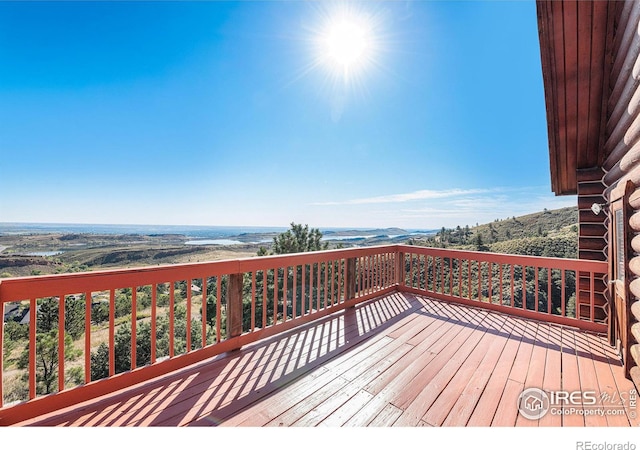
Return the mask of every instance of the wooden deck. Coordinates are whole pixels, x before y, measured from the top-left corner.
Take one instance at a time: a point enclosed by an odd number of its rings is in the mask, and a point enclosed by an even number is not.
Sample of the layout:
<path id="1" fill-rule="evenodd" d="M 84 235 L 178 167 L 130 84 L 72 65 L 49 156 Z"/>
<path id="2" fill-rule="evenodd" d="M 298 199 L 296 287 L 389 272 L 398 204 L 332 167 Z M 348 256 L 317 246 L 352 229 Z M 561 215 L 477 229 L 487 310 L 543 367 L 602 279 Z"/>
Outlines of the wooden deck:
<path id="1" fill-rule="evenodd" d="M 122 391 L 24 422 L 18 425 L 54 426 L 547 426 L 637 426 L 636 409 L 628 407 L 632 383 L 623 376 L 621 363 L 604 337 L 568 328 L 444 302 L 411 294 L 397 292 L 235 351 Z M 604 405 L 595 408 L 578 405 L 577 410 L 567 415 L 545 415 L 541 420 L 528 420 L 518 413 L 517 400 L 524 388 L 537 387 L 545 390 L 592 391 L 608 397 Z M 619 408 L 620 396 L 628 401 L 626 408 Z M 603 410 L 605 415 L 585 414 L 597 409 Z"/>

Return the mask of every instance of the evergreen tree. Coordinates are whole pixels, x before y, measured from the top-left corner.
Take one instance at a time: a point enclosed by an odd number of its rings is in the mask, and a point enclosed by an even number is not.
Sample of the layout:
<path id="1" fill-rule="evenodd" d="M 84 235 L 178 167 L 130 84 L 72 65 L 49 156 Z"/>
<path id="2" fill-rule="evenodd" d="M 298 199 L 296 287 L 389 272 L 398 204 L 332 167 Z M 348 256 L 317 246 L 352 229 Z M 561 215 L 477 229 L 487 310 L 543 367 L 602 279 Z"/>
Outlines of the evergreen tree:
<path id="1" fill-rule="evenodd" d="M 324 250 L 328 249 L 328 243 L 322 243 L 321 240 L 323 236 L 319 229 L 313 228 L 309 229 L 308 225 L 303 226 L 292 222 L 289 230 L 280 234 L 274 238 L 274 242 L 273 253 L 278 254 L 284 254 Z"/>

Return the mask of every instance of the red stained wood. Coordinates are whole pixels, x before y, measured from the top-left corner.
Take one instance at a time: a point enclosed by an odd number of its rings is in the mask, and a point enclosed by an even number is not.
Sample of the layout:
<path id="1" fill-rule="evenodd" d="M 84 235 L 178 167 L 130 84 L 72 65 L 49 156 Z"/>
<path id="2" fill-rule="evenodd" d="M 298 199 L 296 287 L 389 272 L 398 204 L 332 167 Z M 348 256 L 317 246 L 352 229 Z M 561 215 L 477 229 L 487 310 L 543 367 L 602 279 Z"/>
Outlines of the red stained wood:
<path id="1" fill-rule="evenodd" d="M 450 408 L 443 408 L 440 418 L 446 414 L 446 418 L 442 421 L 436 421 L 433 425 L 456 426 L 461 426 L 466 424 L 477 405 L 482 392 L 490 379 L 500 357 L 504 352 L 506 348 L 506 344 L 510 341 L 511 333 L 514 327 L 514 322 L 510 319 L 501 332 L 496 337 L 489 350 L 484 356 L 474 375 L 469 378 L 467 383 L 455 402 Z"/>
<path id="2" fill-rule="evenodd" d="M 482 374 L 482 371 L 489 369 L 488 361 L 495 364 L 495 360 L 502 350 L 500 336 L 504 329 L 509 326 L 507 317 L 496 317 L 497 320 L 491 324 L 476 347 L 472 351 L 472 353 L 463 361 L 461 366 L 457 370 L 452 372 L 453 376 L 446 386 L 440 393 L 438 397 L 424 414 L 421 419 L 428 424 L 435 426 L 440 426 L 452 410 L 453 406 L 460 397 L 468 384 L 478 375 Z M 481 361 L 485 361 L 485 366 L 480 368 Z M 431 384 L 435 386 L 436 382 Z"/>
<path id="3" fill-rule="evenodd" d="M 561 328 L 550 326 L 546 338 L 542 337 L 548 349 L 545 360 L 542 388 L 545 392 L 558 391 L 562 388 L 562 383 L 561 355 L 560 351 L 562 340 L 562 335 Z M 560 415 L 547 414 L 538 421 L 538 426 L 552 426 L 557 427 L 562 425 L 562 419 Z"/>
<path id="4" fill-rule="evenodd" d="M 575 334 L 568 330 L 562 330 L 562 354 L 561 358 L 562 364 L 562 390 L 570 392 L 578 391 L 581 389 L 580 380 L 575 344 Z M 584 416 L 579 414 L 562 415 L 562 426 L 585 426 Z M 579 409 L 581 405 L 572 405 Z"/>
<path id="5" fill-rule="evenodd" d="M 516 318 L 516 322 L 507 343 L 475 408 L 471 416 L 466 424 L 469 426 L 489 426 L 495 414 L 497 406 L 504 391 L 507 378 L 513 366 L 513 362 L 518 352 L 522 338 L 526 330 L 527 322 Z M 449 424 L 454 425 L 451 421 Z"/>
<path id="6" fill-rule="evenodd" d="M 541 386 L 545 389 L 584 389 L 591 386 L 618 391 L 630 388 L 631 382 L 623 377 L 621 364 L 606 343 L 606 337 L 484 310 L 454 304 L 406 293 L 395 293 L 324 318 L 235 351 L 117 392 L 21 423 L 25 425 L 104 426 L 402 426 L 527 425 L 518 416 L 517 399 L 524 388 Z M 593 418 L 585 420 L 580 417 L 562 417 L 562 425 L 625 425 L 636 424 L 626 417 Z M 538 424 L 559 424 L 548 414 Z"/>
<path id="7" fill-rule="evenodd" d="M 524 388 L 541 388 L 543 384 L 545 364 L 546 362 L 547 347 L 549 332 L 549 326 L 545 324 L 539 324 L 528 367 L 526 379 L 524 383 Z M 528 419 L 519 414 L 516 421 L 516 426 L 537 426 L 539 421 Z"/>

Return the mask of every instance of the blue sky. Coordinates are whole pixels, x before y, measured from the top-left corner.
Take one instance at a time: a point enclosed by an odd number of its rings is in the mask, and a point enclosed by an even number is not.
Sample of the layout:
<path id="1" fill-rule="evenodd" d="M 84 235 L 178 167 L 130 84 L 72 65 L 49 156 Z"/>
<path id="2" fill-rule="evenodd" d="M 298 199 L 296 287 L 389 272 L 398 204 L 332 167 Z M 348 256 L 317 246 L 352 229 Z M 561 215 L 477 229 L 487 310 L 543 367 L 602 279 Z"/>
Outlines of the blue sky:
<path id="1" fill-rule="evenodd" d="M 142 2 L 0 2 L 0 222 L 32 222 L 284 226 L 293 221 L 317 227 L 379 227 L 432 228 L 462 226 L 575 204 L 575 197 L 554 197 L 550 188 L 547 130 L 534 1 L 494 2 L 410 1 L 348 3 L 288 1 Z M 365 62 L 349 68 L 348 76 L 328 58 L 324 38 L 335 18 L 347 14 L 363 23 L 368 35 Z"/>

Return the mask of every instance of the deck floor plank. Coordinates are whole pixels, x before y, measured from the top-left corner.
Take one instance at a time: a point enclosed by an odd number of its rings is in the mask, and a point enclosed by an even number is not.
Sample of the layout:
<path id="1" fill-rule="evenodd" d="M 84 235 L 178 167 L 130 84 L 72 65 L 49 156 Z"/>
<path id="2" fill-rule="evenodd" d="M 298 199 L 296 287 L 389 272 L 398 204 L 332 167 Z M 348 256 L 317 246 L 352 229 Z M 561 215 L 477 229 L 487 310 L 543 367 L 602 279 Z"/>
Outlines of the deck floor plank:
<path id="1" fill-rule="evenodd" d="M 442 351 L 425 366 L 410 383 L 410 386 L 406 387 L 390 402 L 404 411 L 403 415 L 406 419 L 401 418 L 396 424 L 400 424 L 414 421 L 406 416 L 409 406 L 422 396 L 425 396 L 424 392 L 429 391 L 428 387 L 433 386 L 433 390 L 438 388 L 432 384 L 436 376 L 441 383 L 448 382 L 461 361 L 471 352 L 482 336 L 485 331 L 477 329 L 486 315 L 483 311 L 475 316 L 471 320 Z M 429 394 L 424 400 L 428 402 L 433 394 Z M 419 421 L 422 414 L 415 419 L 414 425 Z M 414 408 L 418 408 L 417 404 Z"/>
<path id="2" fill-rule="evenodd" d="M 513 320 L 505 315 L 506 322 L 501 334 L 494 341 L 480 363 L 475 374 L 469 378 L 468 382 L 453 405 L 448 410 L 443 408 L 442 413 L 435 418 L 436 425 L 447 426 L 465 426 L 474 410 L 485 387 L 491 378 L 491 376 L 497 365 L 500 358 L 510 341 L 515 324 Z M 448 415 L 440 422 L 440 420 L 445 413 Z M 426 420 L 429 424 L 431 420 Z"/>
<path id="3" fill-rule="evenodd" d="M 632 426 L 636 427 L 640 426 L 640 421 L 638 421 L 638 413 L 640 413 L 640 406 L 637 401 L 635 407 L 630 407 L 629 402 L 629 397 L 630 393 L 635 391 L 635 388 L 630 381 L 620 376 L 616 377 L 616 373 L 621 375 L 623 371 L 623 367 L 614 349 L 609 346 L 605 341 L 597 336 L 589 334 L 587 336 L 594 363 L 597 369 L 600 397 L 604 407 L 611 407 L 624 406 L 626 410 L 625 415 L 607 415 L 607 422 L 609 426 Z M 626 394 L 627 401 L 622 400 Z M 620 396 L 615 394 L 620 392 Z"/>
<path id="4" fill-rule="evenodd" d="M 526 379 L 524 383 L 524 388 L 542 388 L 544 377 L 544 372 L 547 354 L 547 346 L 550 329 L 548 325 L 539 322 L 537 332 L 528 367 Z M 540 420 L 530 420 L 519 414 L 516 421 L 516 426 L 522 426 L 527 427 L 538 426 Z"/>
<path id="5" fill-rule="evenodd" d="M 545 392 L 558 391 L 562 388 L 561 354 L 560 349 L 561 349 L 562 335 L 560 327 L 550 326 L 546 340 L 547 350 L 543 377 L 542 388 Z M 539 426 L 547 427 L 551 426 L 558 427 L 562 425 L 562 419 L 560 415 L 548 413 L 537 422 Z"/>
<path id="6" fill-rule="evenodd" d="M 527 328 L 528 322 L 514 318 L 514 327 L 512 331 L 510 340 L 506 345 L 491 376 L 489 381 L 485 387 L 469 420 L 466 426 L 490 426 L 501 398 L 505 389 L 508 377 L 511 371 Z"/>
<path id="7" fill-rule="evenodd" d="M 487 332 L 474 350 L 472 354 L 463 364 L 438 398 L 423 416 L 422 420 L 433 426 L 441 426 L 449 415 L 453 423 L 462 419 L 461 411 L 456 411 L 454 405 L 470 404 L 470 408 L 475 407 L 478 397 L 473 398 L 473 392 L 478 392 L 478 387 L 485 385 L 496 364 L 511 331 L 512 325 L 507 316 L 495 316 L 500 320 L 494 324 L 495 328 Z"/>
<path id="8" fill-rule="evenodd" d="M 385 407 L 379 412 L 372 421 L 367 424 L 368 426 L 375 427 L 388 427 L 393 425 L 402 414 L 402 410 L 388 403 L 387 403 Z"/>
<path id="9" fill-rule="evenodd" d="M 598 382 L 597 375 L 589 345 L 589 339 L 584 333 L 574 333 L 574 337 L 576 344 L 576 350 L 578 366 L 580 377 L 581 392 L 593 392 L 596 398 L 599 396 Z M 595 405 L 588 405 L 585 400 L 584 410 L 586 414 L 584 418 L 586 426 L 608 426 L 607 418 L 603 415 L 600 415 L 599 411 L 606 412 L 599 406 L 597 399 Z"/>
<path id="10" fill-rule="evenodd" d="M 393 426 L 417 426 L 428 410 L 445 388 L 456 375 L 462 365 L 477 347 L 479 343 L 484 341 L 488 330 L 481 326 L 484 316 L 477 315 L 477 327 L 472 329 L 468 334 L 465 341 L 458 346 L 456 351 L 441 365 L 439 361 L 427 366 L 419 375 L 423 380 L 427 378 L 429 380 L 420 392 L 411 391 L 414 395 L 409 399 L 405 394 L 401 399 L 410 402 L 395 401 L 394 405 L 404 410 L 402 416 L 395 422 Z M 471 364 L 479 364 L 481 356 L 479 351 L 471 359 Z M 446 353 L 442 353 L 442 358 L 446 357 Z"/>
<path id="11" fill-rule="evenodd" d="M 580 391 L 581 387 L 579 375 L 579 371 L 577 357 L 574 330 L 564 329 L 562 331 L 562 391 L 573 392 Z M 562 426 L 568 426 L 572 427 L 585 425 L 584 414 L 577 413 L 573 414 L 562 415 Z M 578 410 L 582 410 L 582 403 L 570 406 Z"/>

